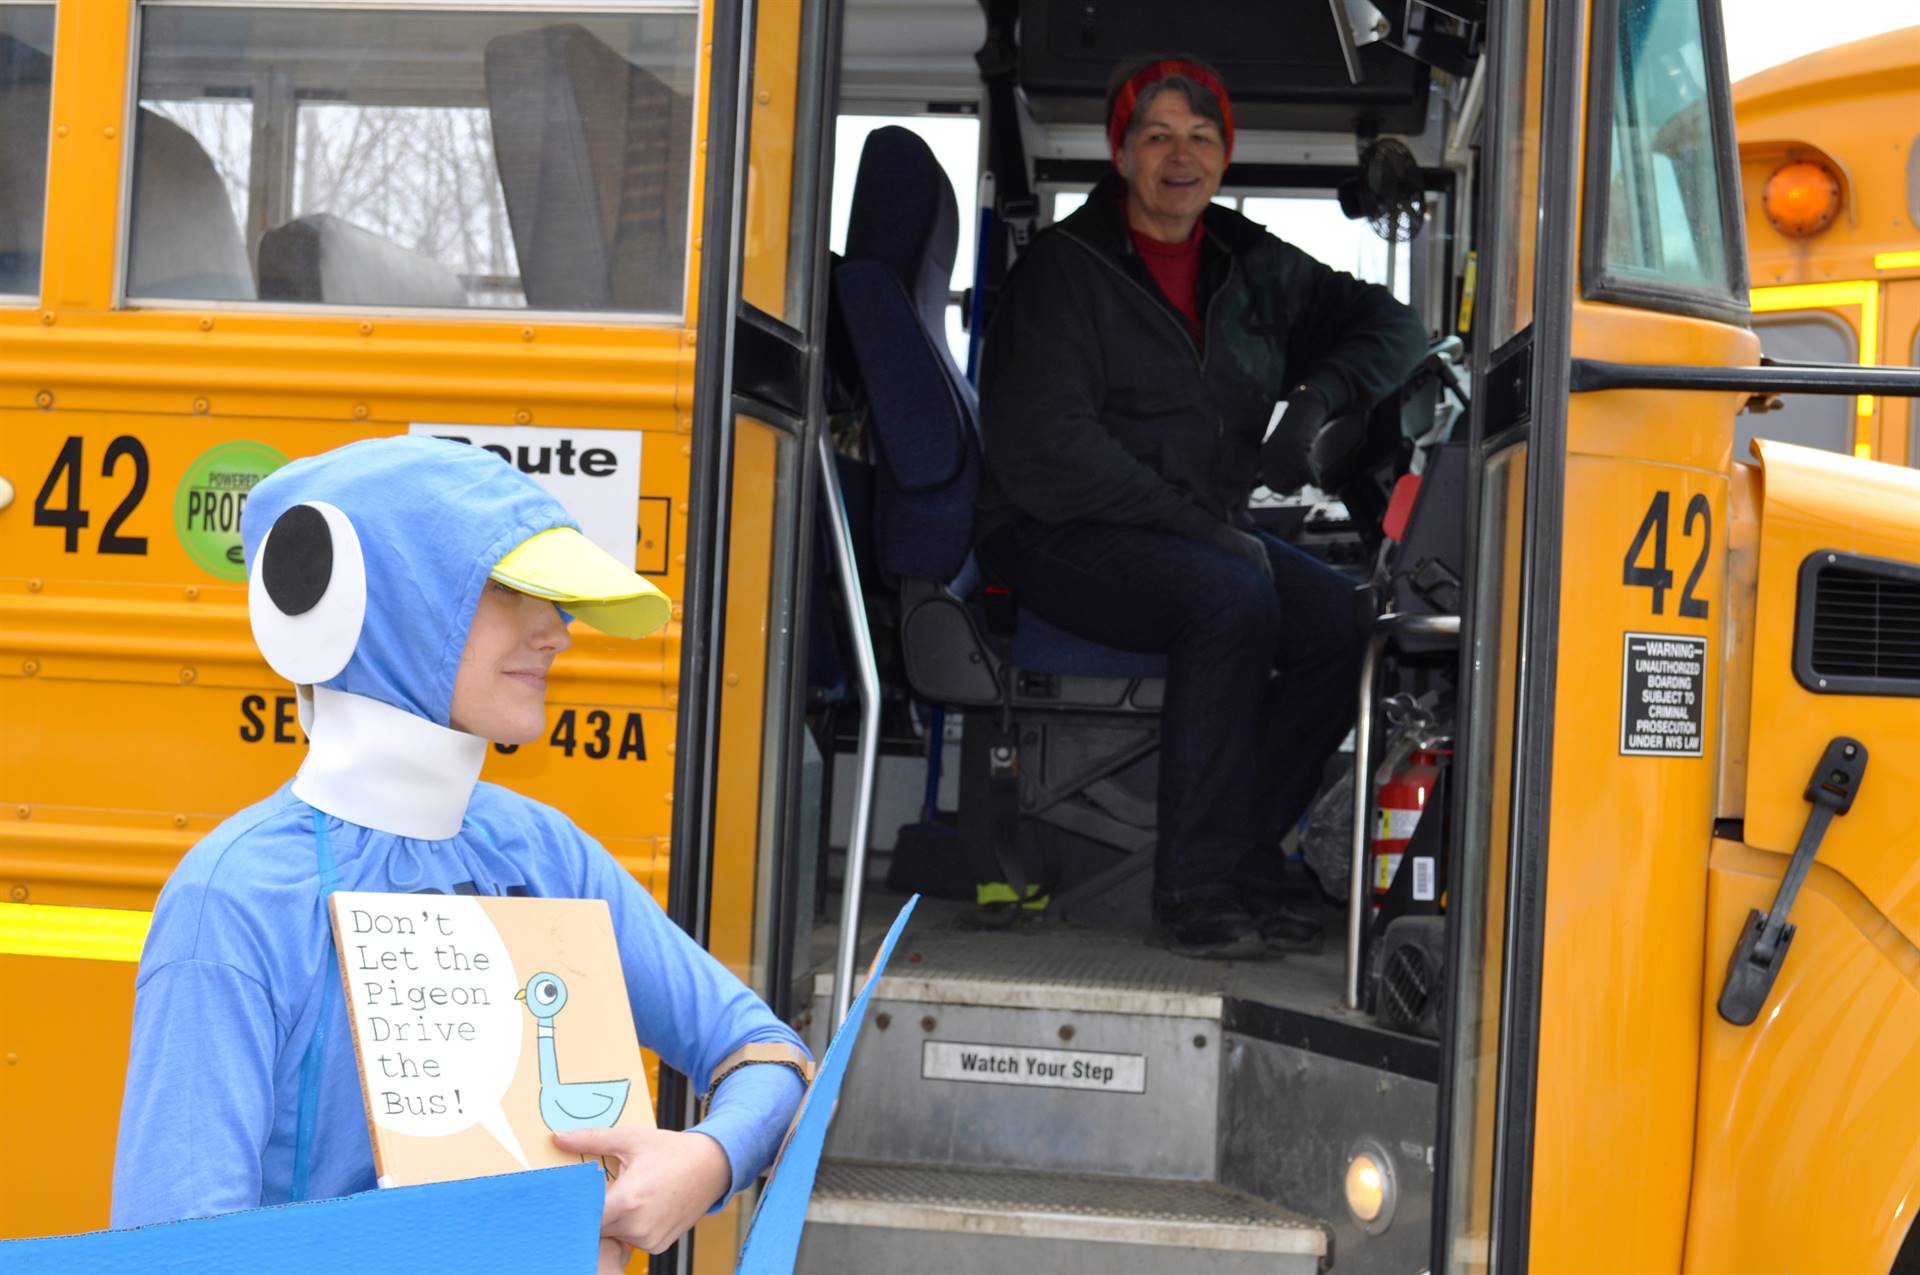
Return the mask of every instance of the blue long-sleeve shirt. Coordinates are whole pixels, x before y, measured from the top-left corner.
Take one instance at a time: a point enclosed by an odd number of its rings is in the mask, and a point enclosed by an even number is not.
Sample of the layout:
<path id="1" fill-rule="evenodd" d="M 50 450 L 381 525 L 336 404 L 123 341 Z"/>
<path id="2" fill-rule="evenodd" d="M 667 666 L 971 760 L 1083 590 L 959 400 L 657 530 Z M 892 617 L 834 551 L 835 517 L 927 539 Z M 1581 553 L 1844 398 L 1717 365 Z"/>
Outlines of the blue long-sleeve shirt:
<path id="1" fill-rule="evenodd" d="M 230 818 L 188 853 L 162 891 L 139 968 L 130 1061 L 114 1173 L 112 1225 L 122 1227 L 286 1202 L 291 1196 L 300 1071 L 323 1006 L 330 932 L 320 893 L 312 808 L 285 789 Z M 339 889 L 606 899 L 610 907 L 638 1039 L 701 1086 L 716 1065 L 746 1042 L 801 1043 L 751 991 L 666 917 L 645 890 L 600 846 L 557 811 L 494 785 L 476 785 L 459 833 L 445 842 L 413 840 L 327 818 Z M 344 1001 L 336 994 L 321 1062 L 308 1196 L 348 1195 L 375 1186 L 371 1145 Z M 724 1081 L 698 1131 L 713 1137 L 727 1154 L 737 1192 L 769 1165 L 802 1095 L 801 1081 L 786 1067 L 741 1068 Z"/>

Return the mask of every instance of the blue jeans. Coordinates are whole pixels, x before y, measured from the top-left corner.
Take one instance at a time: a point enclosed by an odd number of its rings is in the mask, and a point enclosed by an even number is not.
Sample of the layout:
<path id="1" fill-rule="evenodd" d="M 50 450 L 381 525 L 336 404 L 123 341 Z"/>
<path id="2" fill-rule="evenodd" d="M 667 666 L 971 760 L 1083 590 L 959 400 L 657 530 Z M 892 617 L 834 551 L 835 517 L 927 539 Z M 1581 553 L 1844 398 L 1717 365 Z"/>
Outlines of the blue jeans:
<path id="1" fill-rule="evenodd" d="M 1252 565 L 1223 550 L 1171 534 L 1136 527 L 1083 523 L 1048 526 L 1030 520 L 1002 528 L 979 546 L 987 571 L 1014 590 L 1019 605 L 1080 636 L 1126 650 L 1166 654 L 1168 671 L 1162 722 L 1154 899 L 1161 906 L 1211 896 L 1234 896 L 1243 886 L 1279 882 L 1279 836 L 1304 813 L 1318 788 L 1326 760 L 1352 726 L 1363 643 L 1356 621 L 1353 581 L 1319 560 L 1262 533 L 1272 570 L 1271 583 Z"/>

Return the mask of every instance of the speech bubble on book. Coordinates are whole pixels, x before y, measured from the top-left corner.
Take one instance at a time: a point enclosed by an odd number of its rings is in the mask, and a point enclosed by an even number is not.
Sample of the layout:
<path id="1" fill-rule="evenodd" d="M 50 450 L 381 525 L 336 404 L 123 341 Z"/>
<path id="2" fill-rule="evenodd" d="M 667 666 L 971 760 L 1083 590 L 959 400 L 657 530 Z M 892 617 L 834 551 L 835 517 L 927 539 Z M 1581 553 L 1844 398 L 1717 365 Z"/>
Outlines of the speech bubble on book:
<path id="1" fill-rule="evenodd" d="M 502 1107 L 520 1058 L 527 1013 L 513 995 L 518 988 L 507 945 L 476 899 L 461 896 L 403 895 L 339 892 L 332 896 L 343 978 L 363 1066 L 370 1118 L 379 1127 L 415 1137 L 449 1137 L 479 1124 L 525 1169 L 528 1159 Z"/>

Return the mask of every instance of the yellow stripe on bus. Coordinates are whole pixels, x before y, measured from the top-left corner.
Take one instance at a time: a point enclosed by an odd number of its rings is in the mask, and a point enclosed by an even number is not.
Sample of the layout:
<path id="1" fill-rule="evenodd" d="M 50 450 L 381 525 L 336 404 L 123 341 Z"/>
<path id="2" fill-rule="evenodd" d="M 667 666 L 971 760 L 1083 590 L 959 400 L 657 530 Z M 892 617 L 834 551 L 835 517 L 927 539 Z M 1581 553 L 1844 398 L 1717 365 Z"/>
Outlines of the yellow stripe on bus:
<path id="1" fill-rule="evenodd" d="M 0 955 L 138 962 L 153 913 L 135 910 L 19 903 L 0 903 Z"/>
<path id="2" fill-rule="evenodd" d="M 1881 271 L 1920 268 L 1920 251 L 1898 251 L 1875 254 L 1874 269 Z"/>
<path id="3" fill-rule="evenodd" d="M 1860 306 L 1858 362 L 1864 367 L 1877 366 L 1878 358 L 1880 285 L 1874 279 L 1777 286 L 1751 289 L 1750 307 L 1754 313 L 1850 306 Z M 1868 418 L 1874 414 L 1875 396 L 1861 394 L 1857 399 L 1857 417 Z M 1864 424 L 1858 442 L 1869 442 Z"/>

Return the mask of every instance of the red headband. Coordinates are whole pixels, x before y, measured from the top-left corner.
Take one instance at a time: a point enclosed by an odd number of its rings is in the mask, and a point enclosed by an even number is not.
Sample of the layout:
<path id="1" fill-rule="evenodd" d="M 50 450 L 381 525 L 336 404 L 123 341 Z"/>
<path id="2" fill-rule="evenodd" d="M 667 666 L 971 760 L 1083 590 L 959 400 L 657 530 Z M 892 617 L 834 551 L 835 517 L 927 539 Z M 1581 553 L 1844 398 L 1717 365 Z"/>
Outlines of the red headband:
<path id="1" fill-rule="evenodd" d="M 1112 150 L 1121 150 L 1137 104 L 1143 92 L 1163 80 L 1177 76 L 1186 78 L 1210 92 L 1218 103 L 1222 115 L 1224 152 L 1230 159 L 1234 137 L 1233 115 L 1225 87 L 1215 75 L 1194 63 L 1178 59 L 1163 59 L 1150 63 L 1128 79 L 1115 96 L 1108 124 L 1108 134 Z"/>

